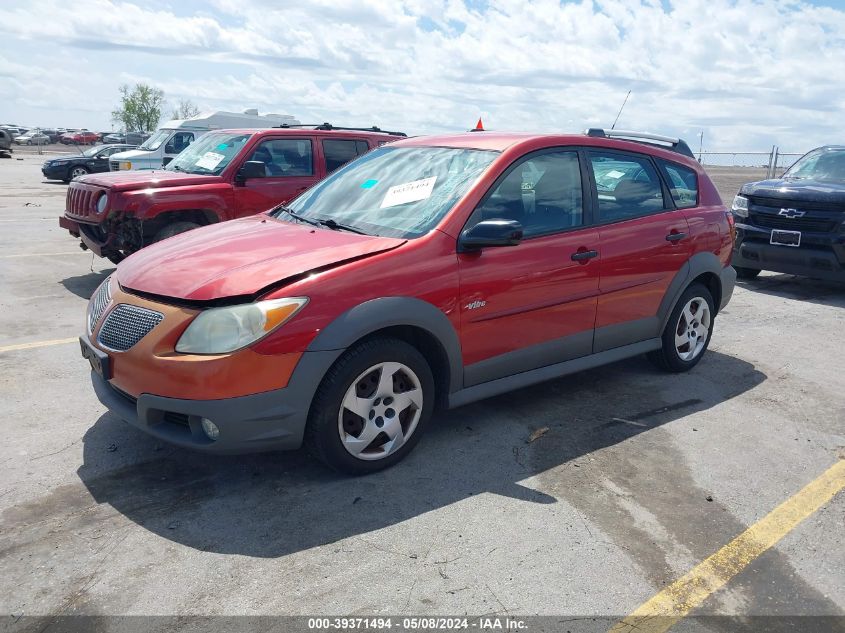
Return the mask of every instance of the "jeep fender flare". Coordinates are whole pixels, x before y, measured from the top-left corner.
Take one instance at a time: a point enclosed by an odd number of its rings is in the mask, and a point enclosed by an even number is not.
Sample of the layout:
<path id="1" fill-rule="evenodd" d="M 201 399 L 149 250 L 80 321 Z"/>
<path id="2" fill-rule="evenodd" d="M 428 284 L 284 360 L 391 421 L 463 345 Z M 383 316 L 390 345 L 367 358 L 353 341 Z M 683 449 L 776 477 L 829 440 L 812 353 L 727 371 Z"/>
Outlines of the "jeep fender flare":
<path id="1" fill-rule="evenodd" d="M 458 334 L 446 315 L 432 304 L 416 298 L 406 297 L 383 297 L 366 301 L 346 311 L 336 318 L 315 337 L 307 348 L 307 352 L 320 352 L 345 350 L 357 341 L 373 333 L 386 328 L 401 326 L 418 328 L 425 331 L 439 342 L 445 355 L 450 369 L 449 392 L 454 393 L 463 386 L 463 367 L 461 349 Z"/>

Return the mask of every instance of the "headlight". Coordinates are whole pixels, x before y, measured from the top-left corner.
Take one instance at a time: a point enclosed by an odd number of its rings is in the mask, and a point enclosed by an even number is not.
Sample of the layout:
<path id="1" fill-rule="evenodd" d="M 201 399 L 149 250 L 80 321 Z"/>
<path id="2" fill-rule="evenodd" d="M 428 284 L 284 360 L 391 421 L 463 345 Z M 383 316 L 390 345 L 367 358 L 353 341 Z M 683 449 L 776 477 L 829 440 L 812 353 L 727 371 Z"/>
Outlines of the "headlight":
<path id="1" fill-rule="evenodd" d="M 202 312 L 193 320 L 181 336 L 176 345 L 176 351 L 182 353 L 205 354 L 218 354 L 231 352 L 240 349 L 261 339 L 293 317 L 308 301 L 308 297 L 295 297 L 263 301 L 235 306 L 209 309 Z"/>
<path id="2" fill-rule="evenodd" d="M 119 169 L 122 170 L 131 170 L 132 168 L 132 163 L 128 161 L 124 162 L 120 162 L 119 165 Z"/>
<path id="3" fill-rule="evenodd" d="M 107 194 L 101 194 L 97 201 L 96 209 L 98 214 L 102 214 L 106 211 L 107 205 Z"/>
<path id="4" fill-rule="evenodd" d="M 745 197 L 740 195 L 736 195 L 733 201 L 732 206 L 732 210 L 734 214 L 740 217 L 747 218 L 748 216 L 748 199 Z"/>

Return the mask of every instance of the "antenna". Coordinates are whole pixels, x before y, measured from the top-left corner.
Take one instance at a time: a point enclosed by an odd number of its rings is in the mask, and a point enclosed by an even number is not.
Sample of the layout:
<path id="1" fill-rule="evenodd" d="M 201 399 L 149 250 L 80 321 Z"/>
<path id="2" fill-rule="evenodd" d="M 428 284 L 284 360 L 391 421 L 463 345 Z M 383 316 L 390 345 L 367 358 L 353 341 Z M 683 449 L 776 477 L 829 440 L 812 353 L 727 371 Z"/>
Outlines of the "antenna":
<path id="1" fill-rule="evenodd" d="M 611 130 L 615 129 L 615 126 L 624 108 L 631 93 L 630 89 L 626 95 L 626 96 L 614 122 L 611 128 Z"/>

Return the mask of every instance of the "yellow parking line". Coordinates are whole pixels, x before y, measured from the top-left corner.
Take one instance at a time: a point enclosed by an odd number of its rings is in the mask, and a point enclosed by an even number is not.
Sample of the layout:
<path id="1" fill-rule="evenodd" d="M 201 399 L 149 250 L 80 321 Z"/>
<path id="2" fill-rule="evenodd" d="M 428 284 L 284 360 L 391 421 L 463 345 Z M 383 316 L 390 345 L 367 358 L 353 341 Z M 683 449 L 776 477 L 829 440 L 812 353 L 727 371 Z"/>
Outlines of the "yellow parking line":
<path id="1" fill-rule="evenodd" d="M 4 346 L 0 346 L 0 353 L 43 347 L 66 344 L 78 342 L 78 337 L 58 339 L 25 343 Z"/>
<path id="2" fill-rule="evenodd" d="M 611 628 L 611 633 L 664 633 L 692 610 L 702 604 L 706 598 L 723 586 L 764 552 L 773 546 L 798 525 L 829 501 L 845 487 L 845 460 L 840 460 L 796 494 L 776 508 L 769 514 L 698 565 L 685 575 L 661 591 Z"/>
<path id="3" fill-rule="evenodd" d="M 0 258 L 13 258 L 28 257 L 51 256 L 59 256 L 68 255 L 83 254 L 86 252 L 81 250 L 75 251 L 58 252 L 46 253 L 34 253 L 16 254 L 12 254 L 0 255 Z"/>

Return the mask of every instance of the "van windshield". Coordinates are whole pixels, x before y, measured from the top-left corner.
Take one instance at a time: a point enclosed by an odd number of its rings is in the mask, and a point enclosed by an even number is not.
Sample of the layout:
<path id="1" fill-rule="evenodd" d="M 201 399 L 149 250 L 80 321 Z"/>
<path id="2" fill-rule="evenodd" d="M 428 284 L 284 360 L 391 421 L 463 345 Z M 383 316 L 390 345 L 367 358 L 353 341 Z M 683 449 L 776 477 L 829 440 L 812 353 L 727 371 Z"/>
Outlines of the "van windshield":
<path id="1" fill-rule="evenodd" d="M 202 136 L 183 151 L 165 167 L 166 170 L 205 175 L 219 175 L 238 154 L 251 137 L 251 133 L 208 133 Z"/>
<path id="2" fill-rule="evenodd" d="M 293 216 L 283 207 L 272 214 L 282 220 L 297 218 L 331 227 L 335 226 L 366 234 L 406 238 L 418 237 L 427 233 L 447 214 L 499 154 L 495 151 L 440 147 L 396 147 L 382 146 L 352 161 L 300 196 L 288 206 Z"/>
<path id="3" fill-rule="evenodd" d="M 172 130 L 163 129 L 158 131 L 144 142 L 138 149 L 142 150 L 153 151 L 159 148 L 167 139 L 172 134 Z"/>

